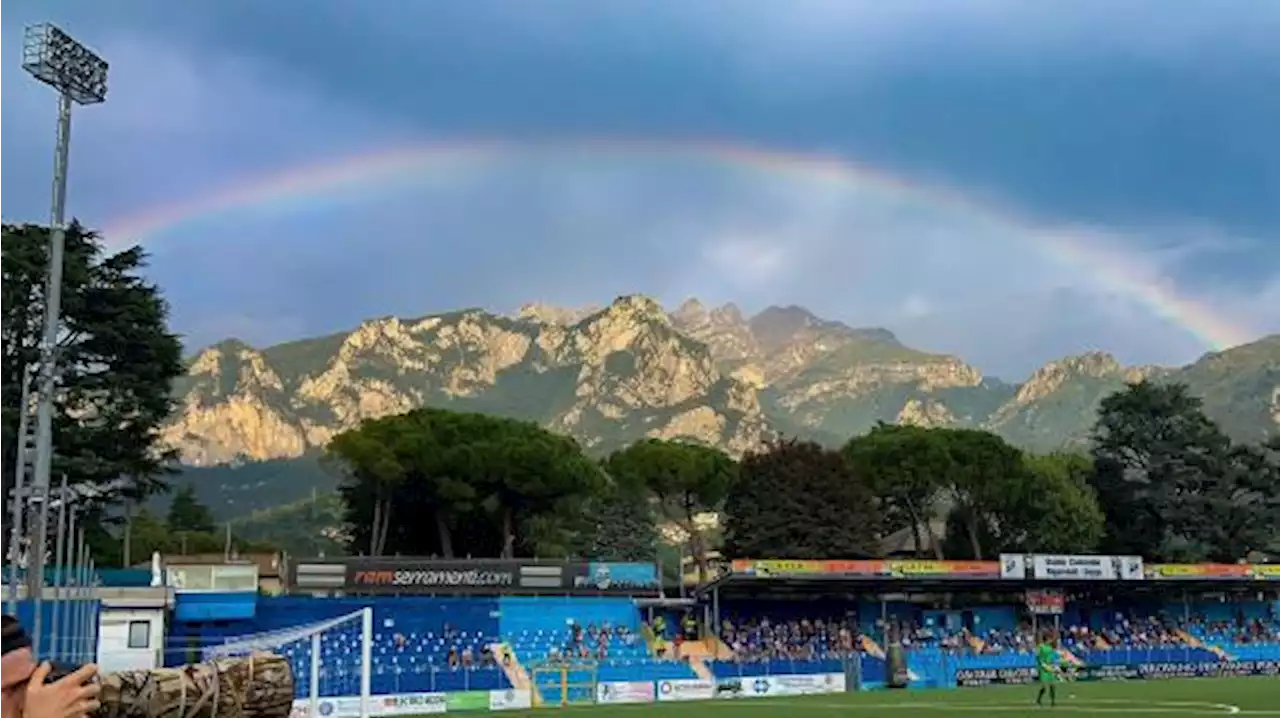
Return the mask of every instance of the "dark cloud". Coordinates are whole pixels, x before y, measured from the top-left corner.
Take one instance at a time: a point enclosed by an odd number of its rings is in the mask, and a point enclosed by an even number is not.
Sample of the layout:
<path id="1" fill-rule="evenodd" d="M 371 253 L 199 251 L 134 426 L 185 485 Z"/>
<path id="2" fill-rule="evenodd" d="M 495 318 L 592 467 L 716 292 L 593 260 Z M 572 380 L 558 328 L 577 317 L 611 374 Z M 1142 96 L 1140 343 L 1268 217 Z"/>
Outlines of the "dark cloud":
<path id="1" fill-rule="evenodd" d="M 413 139 L 631 137 L 705 138 L 851 158 L 918 183 L 943 185 L 1024 220 L 1017 224 L 856 187 L 832 187 L 756 174 L 693 171 L 661 162 L 505 161 L 452 174 L 440 171 L 204 215 L 152 236 L 156 276 L 172 297 L 179 329 L 197 344 L 231 333 L 258 343 L 342 328 L 370 315 L 424 313 L 465 304 L 508 310 L 525 301 L 600 302 L 622 292 L 645 291 L 672 302 L 692 294 L 745 304 L 797 303 L 856 324 L 889 324 L 920 345 L 960 352 L 1007 376 L 1074 349 L 1109 345 L 1133 361 L 1184 361 L 1203 349 L 1202 341 L 1149 311 L 1151 301 L 1035 249 L 1037 232 L 1080 225 L 1133 277 L 1200 302 L 1231 322 L 1258 331 L 1280 331 L 1280 145 L 1272 137 L 1280 119 L 1280 8 L 1264 3 L 1208 4 L 1130 0 L 1036 5 L 1007 1 L 737 3 L 715 0 L 690 5 L 560 0 L 554 3 L 316 3 L 227 1 L 216 3 L 8 3 L 3 23 L 4 47 L 17 48 L 23 22 L 49 17 L 107 54 L 113 64 L 110 102 L 76 114 L 71 211 L 106 227 L 294 166 L 318 164 Z M 11 53 L 2 68 L 5 219 L 44 217 L 54 98 L 26 79 Z"/>

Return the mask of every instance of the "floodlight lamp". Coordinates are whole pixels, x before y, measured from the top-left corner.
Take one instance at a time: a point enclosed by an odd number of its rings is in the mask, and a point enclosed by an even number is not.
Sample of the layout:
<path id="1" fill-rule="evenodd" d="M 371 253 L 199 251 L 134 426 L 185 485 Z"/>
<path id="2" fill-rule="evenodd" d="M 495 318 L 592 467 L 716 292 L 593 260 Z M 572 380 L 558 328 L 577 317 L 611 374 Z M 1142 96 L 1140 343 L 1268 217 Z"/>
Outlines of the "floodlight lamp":
<path id="1" fill-rule="evenodd" d="M 23 68 L 38 80 L 49 85 L 81 105 L 101 103 L 105 100 L 108 63 L 64 32 L 50 23 L 26 27 L 23 51 Z"/>

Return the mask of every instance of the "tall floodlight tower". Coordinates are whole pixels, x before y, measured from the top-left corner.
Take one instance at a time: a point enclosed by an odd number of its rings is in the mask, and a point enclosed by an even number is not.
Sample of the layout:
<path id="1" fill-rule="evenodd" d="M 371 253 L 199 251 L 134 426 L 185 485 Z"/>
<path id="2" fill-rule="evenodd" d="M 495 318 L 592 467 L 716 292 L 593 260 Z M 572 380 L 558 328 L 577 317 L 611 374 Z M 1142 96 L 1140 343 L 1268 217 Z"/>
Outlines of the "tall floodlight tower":
<path id="1" fill-rule="evenodd" d="M 28 597 L 33 600 L 32 641 L 39 641 L 42 630 L 41 605 L 43 594 L 52 453 L 53 402 L 55 390 L 65 234 L 65 209 L 72 103 L 84 105 L 101 103 L 105 100 L 108 63 L 51 23 L 26 28 L 23 49 L 23 68 L 39 81 L 54 88 L 59 93 L 58 118 L 53 178 L 49 257 L 45 291 L 45 311 L 37 389 L 35 458 L 31 489 L 28 497 L 32 511 L 27 575 Z"/>

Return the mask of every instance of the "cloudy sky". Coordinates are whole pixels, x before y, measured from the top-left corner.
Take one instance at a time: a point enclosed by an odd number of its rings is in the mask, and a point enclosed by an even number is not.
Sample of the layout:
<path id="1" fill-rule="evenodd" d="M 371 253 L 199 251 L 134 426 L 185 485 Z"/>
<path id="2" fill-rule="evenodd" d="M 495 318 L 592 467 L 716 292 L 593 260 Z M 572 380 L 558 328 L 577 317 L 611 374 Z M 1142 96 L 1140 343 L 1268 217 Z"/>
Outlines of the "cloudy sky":
<path id="1" fill-rule="evenodd" d="M 1280 3 L 1225 0 L 1089 0 L 1034 4 L 1016 0 L 694 0 L 447 0 L 8 1 L 3 16 L 3 216 L 7 222 L 47 217 L 55 98 L 20 70 L 22 27 L 50 19 L 111 60 L 110 100 L 75 114 L 69 210 L 119 246 L 142 241 L 153 254 L 152 273 L 172 301 L 174 324 L 193 348 L 230 335 L 258 344 L 341 329 L 373 315 L 418 315 L 469 305 L 510 312 L 523 302 L 602 303 L 622 293 L 648 293 L 673 306 L 688 295 L 754 312 L 770 304 L 796 304 L 855 326 L 885 325 L 913 346 L 959 354 L 989 373 L 1017 380 L 1045 360 L 1090 349 L 1108 349 L 1127 362 L 1184 363 L 1213 348 L 1280 329 Z"/>

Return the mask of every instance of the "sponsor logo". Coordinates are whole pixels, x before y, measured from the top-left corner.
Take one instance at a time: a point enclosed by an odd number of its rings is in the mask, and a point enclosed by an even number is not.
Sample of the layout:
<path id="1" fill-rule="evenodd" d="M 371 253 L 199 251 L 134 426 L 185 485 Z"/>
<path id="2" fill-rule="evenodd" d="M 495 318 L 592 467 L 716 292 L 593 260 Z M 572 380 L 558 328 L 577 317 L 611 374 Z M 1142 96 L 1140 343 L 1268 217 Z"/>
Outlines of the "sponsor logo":
<path id="1" fill-rule="evenodd" d="M 527 691 L 522 691 L 509 688 L 505 690 L 495 690 L 489 692 L 488 707 L 492 710 L 512 710 L 527 709 L 531 707 L 531 694 Z"/>
<path id="2" fill-rule="evenodd" d="M 1238 661 L 1226 663 L 1190 663 L 1176 662 L 1097 666 L 1078 669 L 1072 674 L 1076 680 L 1087 681 L 1145 680 L 1159 680 L 1180 678 L 1254 676 L 1271 676 L 1280 675 L 1280 661 Z M 1021 667 L 1004 669 L 963 669 L 955 672 L 958 686 L 1009 685 L 1030 683 L 1036 681 L 1037 673 L 1036 668 Z"/>
<path id="3" fill-rule="evenodd" d="M 714 697 L 717 688 L 711 681 L 691 680 L 677 680 L 663 681 L 658 684 L 659 699 L 674 700 L 696 700 Z"/>
<path id="4" fill-rule="evenodd" d="M 322 716 L 331 716 L 335 711 L 335 707 L 333 703 L 329 701 L 321 701 L 318 706 L 318 713 Z"/>
<path id="5" fill-rule="evenodd" d="M 466 569 L 441 569 L 392 570 L 365 570 L 354 572 L 354 584 L 365 586 L 419 587 L 511 587 L 515 581 L 513 572 L 500 570 Z"/>
<path id="6" fill-rule="evenodd" d="M 654 701 L 654 687 L 652 682 L 644 681 L 632 681 L 630 682 L 609 682 L 599 683 L 597 687 L 597 703 L 646 703 Z M 669 686 L 665 695 L 669 695 L 675 691 Z"/>
<path id="7" fill-rule="evenodd" d="M 659 584 L 655 565 L 643 563 L 593 563 L 586 564 L 585 574 L 574 577 L 574 586 L 578 588 L 592 588 L 602 591 L 644 590 L 657 588 Z"/>
<path id="8" fill-rule="evenodd" d="M 740 679 L 726 679 L 717 683 L 716 690 L 717 695 L 724 695 L 737 696 L 741 695 L 744 689 Z"/>
<path id="9" fill-rule="evenodd" d="M 442 694 L 402 694 L 398 695 L 388 696 L 384 701 L 384 706 L 391 708 L 403 708 L 420 707 L 444 704 L 446 703 L 446 696 Z"/>

